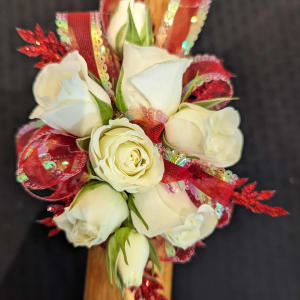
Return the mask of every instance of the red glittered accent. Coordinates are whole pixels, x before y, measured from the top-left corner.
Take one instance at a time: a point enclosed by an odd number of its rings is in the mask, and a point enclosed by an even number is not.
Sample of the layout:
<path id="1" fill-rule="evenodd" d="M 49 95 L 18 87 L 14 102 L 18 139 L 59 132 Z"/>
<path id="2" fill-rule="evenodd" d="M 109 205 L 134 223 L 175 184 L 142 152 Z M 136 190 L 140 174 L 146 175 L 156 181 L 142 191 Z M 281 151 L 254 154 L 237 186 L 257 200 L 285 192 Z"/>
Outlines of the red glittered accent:
<path id="1" fill-rule="evenodd" d="M 215 201 L 223 205 L 224 207 L 227 206 L 233 192 L 233 185 L 230 184 L 208 174 L 204 172 L 201 168 L 197 163 L 193 163 L 187 167 L 181 167 L 170 162 L 164 159 L 164 163 L 165 169 L 164 176 L 162 180 L 163 183 L 169 183 L 182 180 L 188 180 L 200 190 L 204 193 L 210 197 Z"/>
<path id="2" fill-rule="evenodd" d="M 236 204 L 244 206 L 248 209 L 255 213 L 263 213 L 275 217 L 287 215 L 288 213 L 287 211 L 279 207 L 272 207 L 265 204 L 261 203 L 261 201 L 265 201 L 270 199 L 274 195 L 274 191 L 264 190 L 260 192 L 256 191 L 257 182 L 247 183 L 244 187 L 242 187 L 240 192 L 235 191 L 232 196 L 232 201 Z M 237 183 L 237 188 L 241 187 L 241 186 L 247 182 L 247 179 L 240 179 Z"/>
<path id="3" fill-rule="evenodd" d="M 190 95 L 187 101 L 191 103 L 198 102 L 203 100 L 207 100 L 219 98 L 229 98 L 233 96 L 233 88 L 230 79 L 233 75 L 225 69 L 223 65 L 223 61 L 214 56 L 210 55 L 198 55 L 193 58 L 193 62 L 187 70 L 184 75 L 183 80 L 183 93 L 184 95 L 191 85 L 187 85 L 197 76 L 199 77 L 199 83 L 194 86 Z M 225 101 L 213 109 L 220 109 L 227 105 L 230 101 Z"/>
<path id="4" fill-rule="evenodd" d="M 231 88 L 228 84 L 227 82 L 220 80 L 212 80 L 214 81 L 206 82 L 199 87 L 195 89 L 195 90 L 188 99 L 187 102 L 193 103 L 194 102 L 198 102 L 202 100 L 207 100 L 217 98 L 230 97 L 232 93 L 232 89 Z"/>
<path id="5" fill-rule="evenodd" d="M 67 53 L 67 49 L 66 45 L 58 40 L 53 32 L 49 32 L 48 36 L 46 36 L 40 26 L 36 25 L 34 33 L 33 31 L 16 28 L 19 35 L 23 40 L 32 45 L 27 45 L 22 47 L 17 50 L 29 57 L 41 57 L 41 61 L 34 66 L 37 68 L 43 68 L 46 64 L 59 62 Z"/>
<path id="6" fill-rule="evenodd" d="M 129 289 L 134 293 L 134 299 L 137 300 L 168 300 L 165 296 L 161 295 L 160 292 L 164 287 L 157 280 L 158 276 L 156 273 L 152 275 L 152 270 L 148 268 L 144 269 L 144 274 L 141 286 Z"/>
<path id="7" fill-rule="evenodd" d="M 231 73 L 225 69 L 223 65 L 223 61 L 212 55 L 198 55 L 193 58 L 193 62 L 189 67 L 185 73 L 183 79 L 183 86 L 184 86 L 194 79 L 197 74 L 200 76 L 203 75 L 211 73 L 217 73 L 224 76 L 229 79 L 232 77 L 232 73 Z"/>
<path id="8" fill-rule="evenodd" d="M 134 120 L 130 122 L 139 125 L 144 131 L 146 135 L 150 138 L 153 143 L 161 143 L 162 141 L 162 134 L 165 128 L 164 124 L 160 122 L 153 120 L 152 121 L 148 120 Z"/>
<path id="9" fill-rule="evenodd" d="M 21 129 L 17 137 L 17 152 L 18 156 L 17 177 L 23 176 L 21 182 L 26 190 L 38 198 L 43 200 L 54 201 L 68 198 L 77 193 L 87 179 L 85 169 L 87 158 L 87 154 L 79 149 L 76 144 L 76 138 L 68 134 L 56 130 L 46 125 L 45 125 L 33 133 L 25 147 L 21 147 L 24 143 L 23 139 L 27 136 L 23 134 Z M 41 190 L 51 188 L 53 192 L 51 196 L 42 197 L 34 194 L 29 190 Z"/>

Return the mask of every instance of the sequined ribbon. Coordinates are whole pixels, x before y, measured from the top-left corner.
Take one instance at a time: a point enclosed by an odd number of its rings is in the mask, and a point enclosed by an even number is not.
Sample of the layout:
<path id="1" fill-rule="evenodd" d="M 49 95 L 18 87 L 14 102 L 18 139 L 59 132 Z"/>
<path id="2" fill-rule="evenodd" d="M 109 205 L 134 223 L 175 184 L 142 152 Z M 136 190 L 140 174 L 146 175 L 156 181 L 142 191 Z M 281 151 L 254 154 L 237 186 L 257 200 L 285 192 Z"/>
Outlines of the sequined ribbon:
<path id="1" fill-rule="evenodd" d="M 198 37 L 198 36 L 201 31 L 207 16 L 211 2 L 211 0 L 170 0 L 165 11 L 163 5 L 157 0 L 141 0 L 149 6 L 151 15 L 156 16 L 157 13 L 162 15 L 162 20 L 158 23 L 155 17 L 154 27 L 156 33 L 156 45 L 160 47 L 168 49 L 168 51 L 182 56 L 189 55 L 190 51 Z M 109 19 L 120 0 L 102 0 L 100 3 L 100 12 L 103 25 L 105 31 L 107 30 L 109 23 Z"/>
<path id="2" fill-rule="evenodd" d="M 102 33 L 102 29 L 100 21 L 100 12 L 86 12 L 84 13 L 57 13 L 56 22 L 61 40 L 68 44 L 73 49 L 77 49 L 85 59 L 89 70 L 99 78 L 103 87 L 109 92 L 110 92 L 118 77 L 118 70 L 119 68 L 118 63 L 106 41 Z"/>
<path id="3" fill-rule="evenodd" d="M 158 46 L 168 49 L 169 52 L 182 56 L 189 55 L 190 51 L 198 37 L 198 36 L 201 31 L 206 19 L 210 6 L 211 0 L 171 0 L 169 3 L 168 8 L 165 14 L 162 25 L 156 38 L 156 42 Z"/>

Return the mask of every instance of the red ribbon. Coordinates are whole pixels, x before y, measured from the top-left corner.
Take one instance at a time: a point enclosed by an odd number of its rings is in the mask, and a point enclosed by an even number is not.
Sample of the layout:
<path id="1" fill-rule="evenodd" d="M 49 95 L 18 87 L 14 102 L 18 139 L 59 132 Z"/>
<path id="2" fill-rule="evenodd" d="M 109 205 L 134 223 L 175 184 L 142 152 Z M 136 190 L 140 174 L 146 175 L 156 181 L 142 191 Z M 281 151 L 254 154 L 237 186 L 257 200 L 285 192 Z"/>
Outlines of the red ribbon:
<path id="1" fill-rule="evenodd" d="M 165 172 L 162 181 L 164 183 L 169 183 L 182 180 L 187 180 L 197 187 L 197 188 L 210 197 L 214 200 L 221 204 L 225 207 L 229 204 L 229 201 L 233 193 L 234 186 L 230 184 L 212 176 L 204 172 L 199 165 L 195 163 L 186 168 L 187 167 L 181 167 L 170 162 L 164 159 Z"/>

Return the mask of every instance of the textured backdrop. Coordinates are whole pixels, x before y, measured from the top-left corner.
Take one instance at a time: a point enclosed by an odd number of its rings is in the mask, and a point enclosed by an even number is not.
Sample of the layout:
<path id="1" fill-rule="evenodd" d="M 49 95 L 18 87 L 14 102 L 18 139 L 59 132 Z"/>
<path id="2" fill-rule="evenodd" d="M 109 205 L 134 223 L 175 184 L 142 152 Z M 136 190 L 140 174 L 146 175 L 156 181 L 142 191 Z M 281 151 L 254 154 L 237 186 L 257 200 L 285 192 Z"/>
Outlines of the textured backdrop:
<path id="1" fill-rule="evenodd" d="M 196 300 L 200 299 L 217 300 L 300 300 L 300 155 L 300 121 L 299 117 L 300 105 L 300 0 L 214 0 L 208 20 L 195 49 L 194 53 L 211 53 L 223 58 L 227 68 L 236 74 L 234 81 L 236 95 L 242 99 L 236 106 L 242 114 L 242 129 L 246 138 L 243 159 L 233 170 L 242 176 L 259 180 L 260 187 L 278 190 L 272 204 L 283 206 L 291 212 L 289 216 L 276 219 L 267 216 L 253 215 L 241 207 L 236 209 L 230 226 L 217 232 L 206 240 L 207 248 L 198 250 L 191 263 L 184 265 L 176 265 L 174 275 L 173 300 Z M 47 229 L 34 222 L 42 215 L 45 205 L 25 194 L 14 178 L 15 159 L 13 134 L 26 120 L 34 105 L 30 87 L 37 71 L 32 68 L 33 62 L 17 53 L 15 49 L 23 44 L 14 31 L 15 26 L 32 29 L 37 21 L 44 29 L 54 29 L 54 15 L 56 11 L 80 11 L 97 9 L 98 0 L 0 0 L 0 139 L 0 168 L 0 300 L 82 300 L 87 252 L 83 249 L 75 249 L 65 241 L 63 233 L 51 239 L 47 239 Z"/>

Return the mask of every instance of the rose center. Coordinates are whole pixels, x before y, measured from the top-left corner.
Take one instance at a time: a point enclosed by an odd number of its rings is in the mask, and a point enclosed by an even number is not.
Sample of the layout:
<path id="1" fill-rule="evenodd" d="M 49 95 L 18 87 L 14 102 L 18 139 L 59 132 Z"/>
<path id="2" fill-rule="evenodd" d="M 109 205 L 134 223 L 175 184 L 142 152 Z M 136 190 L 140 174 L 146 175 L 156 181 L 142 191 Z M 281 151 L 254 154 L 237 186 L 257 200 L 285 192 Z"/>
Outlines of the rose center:
<path id="1" fill-rule="evenodd" d="M 117 165 L 120 169 L 122 171 L 128 175 L 134 175 L 138 173 L 145 168 L 147 164 L 148 158 L 147 154 L 141 146 L 133 142 L 127 142 L 121 145 L 120 144 L 116 157 L 116 163 Z"/>

